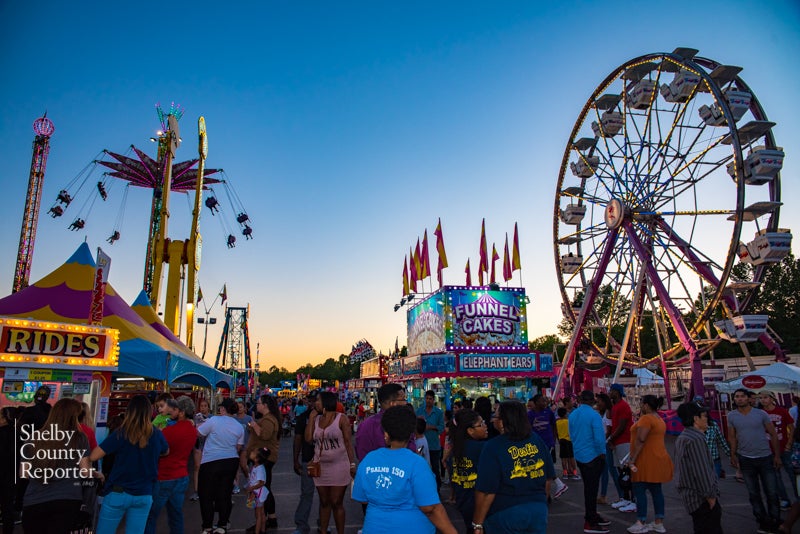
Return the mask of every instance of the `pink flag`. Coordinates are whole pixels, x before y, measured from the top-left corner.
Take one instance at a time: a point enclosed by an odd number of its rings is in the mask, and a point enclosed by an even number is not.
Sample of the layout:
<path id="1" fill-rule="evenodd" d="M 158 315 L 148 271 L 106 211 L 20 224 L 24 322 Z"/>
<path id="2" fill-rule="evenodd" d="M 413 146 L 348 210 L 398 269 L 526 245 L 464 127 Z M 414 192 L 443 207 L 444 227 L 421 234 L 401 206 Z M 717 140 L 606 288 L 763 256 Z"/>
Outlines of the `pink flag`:
<path id="1" fill-rule="evenodd" d="M 496 278 L 495 274 L 496 270 L 495 268 L 496 262 L 499 258 L 499 254 L 496 250 L 495 244 L 493 243 L 491 263 L 491 267 L 490 284 L 496 284 Z"/>
<path id="2" fill-rule="evenodd" d="M 517 223 L 515 223 L 514 233 L 513 240 L 512 259 L 511 264 L 512 270 L 511 272 L 521 269 L 520 255 L 519 250 L 519 244 Z"/>
<path id="3" fill-rule="evenodd" d="M 466 275 L 466 280 L 465 285 L 468 286 L 472 286 L 471 274 L 470 269 L 470 263 L 468 258 L 466 265 L 465 271 Z"/>
<path id="4" fill-rule="evenodd" d="M 479 279 L 482 280 L 481 272 L 484 272 L 488 273 L 488 260 L 487 245 L 485 231 L 485 217 L 482 222 L 481 236 L 480 240 L 479 249 Z"/>
<path id="5" fill-rule="evenodd" d="M 503 275 L 504 281 L 508 282 L 512 277 L 511 262 L 509 252 L 508 237 L 506 233 L 505 246 L 504 246 L 503 269 Z"/>

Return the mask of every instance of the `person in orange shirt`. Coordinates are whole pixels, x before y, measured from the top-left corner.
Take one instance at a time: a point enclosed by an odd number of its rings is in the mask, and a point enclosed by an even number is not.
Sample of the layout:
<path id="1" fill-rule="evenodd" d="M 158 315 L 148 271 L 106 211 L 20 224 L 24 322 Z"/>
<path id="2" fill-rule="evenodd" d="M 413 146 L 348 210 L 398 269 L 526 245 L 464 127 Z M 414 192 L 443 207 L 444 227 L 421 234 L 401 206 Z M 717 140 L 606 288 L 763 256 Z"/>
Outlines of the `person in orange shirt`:
<path id="1" fill-rule="evenodd" d="M 673 477 L 673 463 L 667 452 L 665 445 L 666 425 L 657 412 L 663 403 L 663 398 L 652 395 L 645 395 L 641 400 L 640 418 L 631 429 L 631 443 L 629 463 L 632 473 L 631 477 L 637 509 L 637 522 L 627 529 L 631 534 L 643 534 L 651 531 L 659 533 L 666 532 L 663 522 L 665 510 L 665 503 L 662 488 L 663 483 L 671 481 Z M 654 523 L 647 524 L 647 490 L 651 495 L 655 512 Z"/>

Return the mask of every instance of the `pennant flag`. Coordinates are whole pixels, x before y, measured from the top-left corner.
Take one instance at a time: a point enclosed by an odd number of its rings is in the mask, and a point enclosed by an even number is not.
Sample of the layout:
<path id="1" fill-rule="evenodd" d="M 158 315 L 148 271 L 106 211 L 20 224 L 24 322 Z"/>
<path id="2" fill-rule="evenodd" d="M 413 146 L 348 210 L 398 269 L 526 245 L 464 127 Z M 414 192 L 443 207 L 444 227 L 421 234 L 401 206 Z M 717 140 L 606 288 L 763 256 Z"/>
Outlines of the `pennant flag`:
<path id="1" fill-rule="evenodd" d="M 488 273 L 488 262 L 487 245 L 485 231 L 485 217 L 482 222 L 481 236 L 480 240 L 479 249 L 480 256 L 479 261 L 479 279 L 483 280 L 482 279 L 481 272 L 485 272 Z"/>
<path id="2" fill-rule="evenodd" d="M 433 232 L 437 239 L 436 242 L 436 247 L 438 252 L 439 258 L 439 263 L 441 266 L 441 268 L 447 268 L 448 266 L 447 258 L 443 239 L 443 235 L 441 225 L 441 220 L 439 219 L 436 230 Z"/>
<path id="3" fill-rule="evenodd" d="M 394 354 L 397 355 L 398 355 L 400 351 L 399 348 L 399 339 L 400 338 L 396 337 L 395 347 Z"/>
<path id="4" fill-rule="evenodd" d="M 508 282 L 512 278 L 512 274 L 511 261 L 509 253 L 508 236 L 506 232 L 505 241 L 503 263 L 503 277 L 504 281 Z"/>
<path id="5" fill-rule="evenodd" d="M 227 299 L 227 293 L 226 284 L 224 284 L 221 292 L 219 295 L 220 298 L 221 296 L 221 304 L 224 304 Z"/>
<path id="6" fill-rule="evenodd" d="M 407 259 L 408 258 L 404 257 L 404 261 L 402 277 L 403 283 L 403 292 L 402 296 L 404 297 L 409 294 L 409 279 L 407 265 Z"/>
<path id="7" fill-rule="evenodd" d="M 410 286 L 409 288 L 410 292 L 416 292 L 417 283 L 418 279 L 418 272 L 416 267 L 416 263 L 414 260 L 414 256 L 413 251 L 410 247 L 409 254 L 409 260 L 410 282 Z"/>
<path id="8" fill-rule="evenodd" d="M 414 262 L 417 275 L 417 280 L 420 281 L 424 280 L 423 271 L 421 260 L 420 240 L 418 238 L 414 252 Z"/>
<path id="9" fill-rule="evenodd" d="M 519 247 L 518 232 L 517 223 L 515 222 L 514 234 L 513 239 L 513 248 L 511 265 L 512 267 L 512 272 L 521 269 L 520 256 L 519 251 Z"/>
<path id="10" fill-rule="evenodd" d="M 443 279 L 442 275 L 444 266 L 442 264 L 442 260 L 441 255 L 438 259 L 437 270 L 437 278 L 440 290 L 442 287 L 443 283 Z"/>
<path id="11" fill-rule="evenodd" d="M 470 268 L 470 263 L 468 258 L 466 265 L 465 271 L 466 275 L 466 279 L 465 284 L 467 286 L 472 286 L 472 282 Z"/>
<path id="12" fill-rule="evenodd" d="M 422 244 L 421 259 L 422 279 L 424 279 L 432 275 L 430 265 L 429 250 L 428 246 L 427 229 L 425 229 L 424 236 Z"/>
<path id="13" fill-rule="evenodd" d="M 203 298 L 202 290 L 198 285 L 198 291 L 197 302 L 199 303 Z"/>
<path id="14" fill-rule="evenodd" d="M 496 275 L 495 277 L 496 267 L 495 269 L 496 262 L 499 258 L 499 255 L 497 251 L 494 243 L 493 243 L 491 263 L 491 267 L 490 284 L 496 284 Z"/>

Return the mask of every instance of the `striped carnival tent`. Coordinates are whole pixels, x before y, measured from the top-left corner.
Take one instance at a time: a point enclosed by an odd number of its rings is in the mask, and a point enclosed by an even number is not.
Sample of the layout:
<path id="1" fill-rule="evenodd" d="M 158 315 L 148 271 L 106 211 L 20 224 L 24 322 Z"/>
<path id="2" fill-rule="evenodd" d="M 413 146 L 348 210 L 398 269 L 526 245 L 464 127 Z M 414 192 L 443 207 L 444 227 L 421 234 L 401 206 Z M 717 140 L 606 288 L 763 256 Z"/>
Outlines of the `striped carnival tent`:
<path id="1" fill-rule="evenodd" d="M 182 383 L 210 387 L 231 387 L 232 377 L 207 364 L 182 343 L 161 321 L 155 313 L 145 295 L 141 294 L 132 307 L 128 305 L 110 284 L 106 284 L 102 325 L 120 330 L 119 373 L 166 381 L 171 384 Z M 32 285 L 0 300 L 0 316 L 78 324 L 86 324 L 89 318 L 95 271 L 95 263 L 88 245 L 83 242 L 71 257 L 62 265 Z"/>

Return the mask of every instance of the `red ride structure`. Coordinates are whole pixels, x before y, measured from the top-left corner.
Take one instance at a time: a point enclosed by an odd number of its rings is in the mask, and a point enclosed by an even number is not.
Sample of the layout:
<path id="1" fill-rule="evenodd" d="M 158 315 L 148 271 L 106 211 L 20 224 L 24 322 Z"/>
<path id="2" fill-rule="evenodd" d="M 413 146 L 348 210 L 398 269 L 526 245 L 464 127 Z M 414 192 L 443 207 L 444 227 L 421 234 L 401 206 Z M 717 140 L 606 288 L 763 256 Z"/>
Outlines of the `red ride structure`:
<path id="1" fill-rule="evenodd" d="M 43 117 L 37 119 L 32 125 L 36 136 L 33 143 L 33 152 L 25 206 L 24 211 L 12 290 L 13 294 L 28 286 L 35 241 L 41 198 L 50 140 L 55 128 L 52 121 L 46 118 L 46 112 Z"/>

